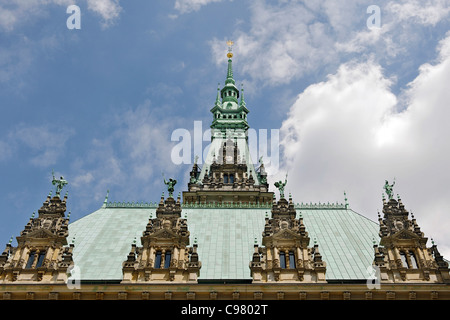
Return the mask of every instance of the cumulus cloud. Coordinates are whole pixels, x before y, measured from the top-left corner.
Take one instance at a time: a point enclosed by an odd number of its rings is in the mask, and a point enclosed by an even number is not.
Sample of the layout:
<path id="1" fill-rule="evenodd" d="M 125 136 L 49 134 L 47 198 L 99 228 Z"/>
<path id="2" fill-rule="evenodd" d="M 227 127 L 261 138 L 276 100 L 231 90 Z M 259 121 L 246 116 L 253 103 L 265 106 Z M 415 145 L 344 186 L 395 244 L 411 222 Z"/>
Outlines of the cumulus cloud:
<path id="1" fill-rule="evenodd" d="M 378 63 L 372 61 L 342 64 L 336 73 L 331 75 L 323 82 L 311 85 L 298 96 L 281 128 L 282 144 L 286 161 L 284 170 L 290 173 L 289 189 L 298 196 L 296 201 L 316 201 L 341 200 L 345 189 L 350 200 L 351 208 L 376 221 L 377 210 L 381 210 L 382 187 L 385 179 L 392 181 L 396 177 L 395 192 L 400 194 L 407 209 L 413 212 L 426 236 L 433 237 L 446 257 L 450 257 L 450 244 L 447 231 L 450 226 L 448 198 L 450 194 L 448 183 L 450 172 L 445 169 L 450 161 L 449 127 L 447 122 L 450 117 L 448 103 L 450 96 L 447 84 L 450 80 L 450 34 L 439 44 L 439 55 L 435 64 L 423 64 L 419 70 L 419 74 L 400 97 L 393 94 L 390 87 L 392 83 Z M 399 107 L 401 100 L 406 106 Z"/>

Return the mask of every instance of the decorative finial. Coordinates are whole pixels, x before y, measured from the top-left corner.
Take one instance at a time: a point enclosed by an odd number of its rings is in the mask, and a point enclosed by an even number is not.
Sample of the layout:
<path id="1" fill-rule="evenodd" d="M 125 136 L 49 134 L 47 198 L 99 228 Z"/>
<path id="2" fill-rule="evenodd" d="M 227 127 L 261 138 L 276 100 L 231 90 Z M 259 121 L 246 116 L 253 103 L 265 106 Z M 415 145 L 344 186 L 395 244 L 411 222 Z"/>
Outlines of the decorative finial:
<path id="1" fill-rule="evenodd" d="M 31 218 L 32 220 L 35 216 L 35 212 L 33 212 L 31 216 Z"/>
<path id="2" fill-rule="evenodd" d="M 136 237 L 134 237 L 133 243 L 135 246 L 136 242 Z"/>
<path id="3" fill-rule="evenodd" d="M 71 212 L 70 210 L 67 216 L 67 219 L 70 219 Z"/>
<path id="4" fill-rule="evenodd" d="M 257 243 L 257 238 L 255 236 L 254 241 L 255 246 Z"/>
<path id="5" fill-rule="evenodd" d="M 234 43 L 233 41 L 229 40 L 227 41 L 228 49 L 227 57 L 230 59 L 233 57 L 232 48 L 232 47 Z"/>
<path id="6" fill-rule="evenodd" d="M 12 235 L 8 243 L 10 245 L 11 245 L 13 240 L 13 236 Z"/>

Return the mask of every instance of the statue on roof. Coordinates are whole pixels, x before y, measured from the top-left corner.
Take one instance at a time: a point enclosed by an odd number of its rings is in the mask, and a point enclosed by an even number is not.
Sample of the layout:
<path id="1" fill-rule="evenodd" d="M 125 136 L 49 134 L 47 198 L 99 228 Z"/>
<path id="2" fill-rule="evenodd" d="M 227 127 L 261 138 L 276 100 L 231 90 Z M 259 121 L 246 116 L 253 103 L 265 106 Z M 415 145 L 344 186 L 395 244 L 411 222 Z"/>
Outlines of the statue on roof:
<path id="1" fill-rule="evenodd" d="M 52 183 L 54 185 L 56 185 L 56 195 L 59 196 L 61 191 L 64 186 L 68 184 L 68 183 L 61 175 L 60 179 L 56 179 L 54 174 L 54 170 L 52 170 L 52 174 L 53 178 Z"/>
<path id="2" fill-rule="evenodd" d="M 385 180 L 385 183 L 384 188 L 389 200 L 393 198 L 393 187 L 395 184 L 395 177 L 392 185 L 389 185 L 388 180 Z"/>
<path id="3" fill-rule="evenodd" d="M 277 182 L 274 183 L 275 187 L 279 189 L 280 194 L 280 198 L 284 198 L 284 187 L 286 186 L 287 182 L 287 173 L 286 175 L 285 181 L 284 183 L 280 180 L 281 181 Z"/>
<path id="4" fill-rule="evenodd" d="M 170 178 L 169 181 L 165 181 L 167 180 L 164 178 L 164 182 L 167 186 L 169 194 L 169 197 L 173 197 L 174 188 L 175 184 L 176 186 L 177 180 Z"/>

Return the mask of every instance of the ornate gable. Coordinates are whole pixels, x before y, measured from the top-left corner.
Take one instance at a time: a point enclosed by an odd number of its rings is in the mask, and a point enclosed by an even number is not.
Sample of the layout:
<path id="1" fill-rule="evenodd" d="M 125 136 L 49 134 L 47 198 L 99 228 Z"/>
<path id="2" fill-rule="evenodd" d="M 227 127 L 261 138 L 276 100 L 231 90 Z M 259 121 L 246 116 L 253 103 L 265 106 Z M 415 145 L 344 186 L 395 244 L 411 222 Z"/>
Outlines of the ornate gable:
<path id="1" fill-rule="evenodd" d="M 256 243 L 252 260 L 249 265 L 254 282 L 268 282 L 272 281 L 287 282 L 321 282 L 325 281 L 326 263 L 322 260 L 317 243 L 312 248 L 308 247 L 310 240 L 302 218 L 296 220 L 296 213 L 291 196 L 288 203 L 281 189 L 279 202 L 274 201 L 272 209 L 272 219 L 266 218 L 262 241 L 263 247 L 259 247 Z M 278 188 L 285 185 L 287 181 L 284 183 L 278 183 Z"/>
<path id="2" fill-rule="evenodd" d="M 400 198 L 397 200 L 393 199 L 392 192 L 393 185 L 389 185 L 386 180 L 385 189 L 388 196 L 388 202 L 383 197 L 383 219 L 379 214 L 380 233 L 380 246 L 374 245 L 375 256 L 374 257 L 374 266 L 380 269 L 381 282 L 389 283 L 398 282 L 419 282 L 442 283 L 450 283 L 450 276 L 448 266 L 440 255 L 435 245 L 429 249 L 426 246 L 428 240 L 421 231 L 413 215 L 409 219 L 409 213 L 405 208 Z"/>
<path id="3" fill-rule="evenodd" d="M 67 245 L 68 227 L 69 217 L 65 217 L 67 194 L 61 200 L 60 193 L 62 187 L 68 183 L 61 176 L 61 180 L 53 178 L 53 184 L 57 185 L 56 195 L 52 198 L 50 193 L 42 206 L 38 211 L 38 218 L 34 213 L 24 229 L 17 238 L 18 247 L 12 247 L 10 242 L 0 258 L 0 282 L 6 283 L 11 282 L 35 282 L 52 283 L 67 282 L 67 270 L 73 265 L 72 254 L 74 244 Z"/>
<path id="4" fill-rule="evenodd" d="M 156 211 L 156 218 L 150 218 L 146 228 L 141 238 L 142 247 L 138 247 L 134 243 L 126 261 L 123 264 L 123 283 L 142 282 L 196 282 L 202 263 L 198 260 L 197 245 L 195 242 L 193 247 L 187 247 L 189 244 L 189 233 L 186 219 L 181 219 L 181 212 L 180 197 L 175 201 L 173 197 L 169 196 L 165 201 L 163 196 Z"/>

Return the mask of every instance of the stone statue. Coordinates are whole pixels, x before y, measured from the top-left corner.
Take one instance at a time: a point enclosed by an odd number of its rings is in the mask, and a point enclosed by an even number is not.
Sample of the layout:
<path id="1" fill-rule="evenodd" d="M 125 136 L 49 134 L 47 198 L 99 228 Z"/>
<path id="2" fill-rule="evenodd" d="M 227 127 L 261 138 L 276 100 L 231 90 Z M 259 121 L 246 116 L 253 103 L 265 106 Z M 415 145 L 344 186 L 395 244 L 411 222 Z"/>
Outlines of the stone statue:
<path id="1" fill-rule="evenodd" d="M 174 188 L 175 184 L 176 186 L 177 180 L 170 178 L 169 181 L 166 181 L 164 178 L 164 182 L 168 187 L 169 197 L 173 197 Z"/>
<path id="2" fill-rule="evenodd" d="M 284 187 L 286 186 L 287 182 L 287 175 L 286 173 L 286 178 L 284 183 L 280 180 L 281 181 L 277 182 L 274 183 L 275 187 L 279 189 L 280 194 L 280 198 L 284 198 Z"/>
<path id="3" fill-rule="evenodd" d="M 52 182 L 53 185 L 56 185 L 56 195 L 59 196 L 61 191 L 64 186 L 68 184 L 68 183 L 61 175 L 60 179 L 56 179 L 54 174 L 54 170 L 52 170 L 53 179 Z"/>
<path id="4" fill-rule="evenodd" d="M 392 185 L 389 185 L 388 181 L 386 179 L 385 182 L 384 188 L 389 200 L 393 198 L 393 187 L 395 184 L 395 178 Z"/>

